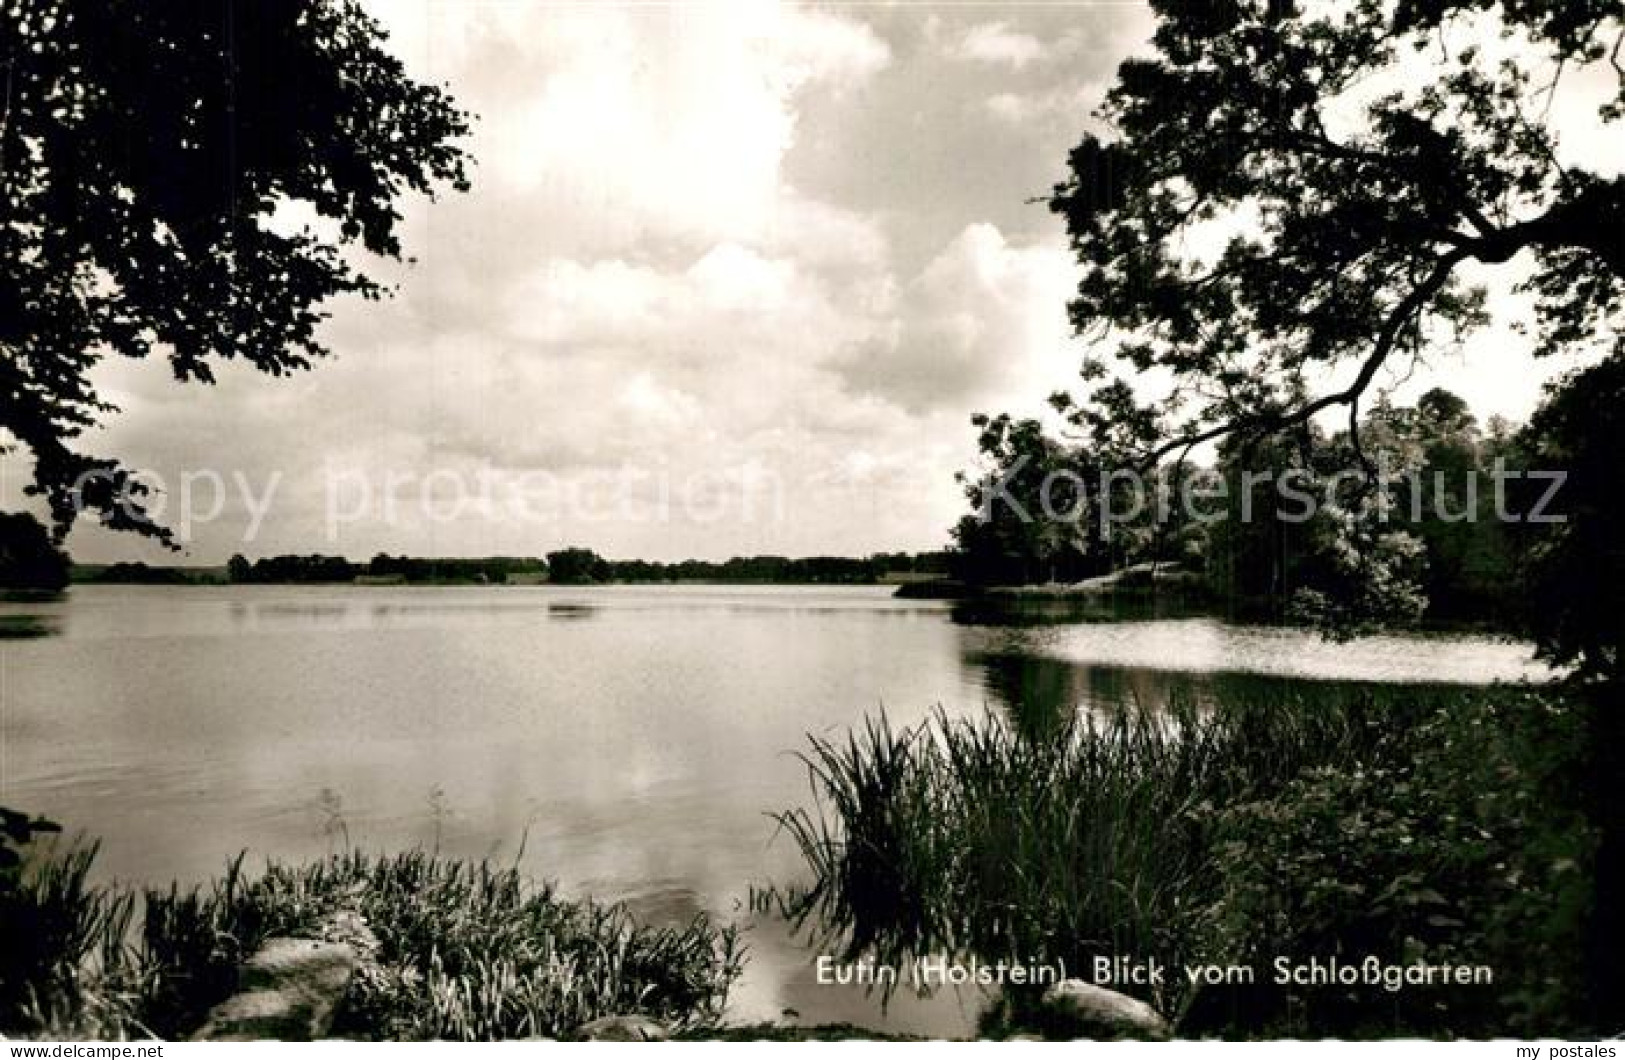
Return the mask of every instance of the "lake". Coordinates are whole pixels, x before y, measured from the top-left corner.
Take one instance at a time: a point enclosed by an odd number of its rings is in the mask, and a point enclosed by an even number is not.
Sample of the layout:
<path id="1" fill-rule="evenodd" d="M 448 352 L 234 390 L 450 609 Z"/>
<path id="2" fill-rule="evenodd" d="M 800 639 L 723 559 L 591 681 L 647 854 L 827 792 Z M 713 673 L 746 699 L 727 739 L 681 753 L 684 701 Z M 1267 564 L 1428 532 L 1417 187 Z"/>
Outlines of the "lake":
<path id="1" fill-rule="evenodd" d="M 437 845 L 445 853 L 512 860 L 570 893 L 627 901 L 647 918 L 684 919 L 702 910 L 746 925 L 751 959 L 729 1011 L 737 1019 L 774 1019 L 791 1009 L 807 1022 L 848 1021 L 904 1033 L 971 1034 L 977 997 L 894 998 L 886 1012 L 860 989 L 816 985 L 809 950 L 774 923 L 753 923 L 742 908 L 749 884 L 795 879 L 796 857 L 766 814 L 805 802 L 809 786 L 796 757 L 808 733 L 837 734 L 883 706 L 895 724 L 916 723 L 937 705 L 953 714 L 991 709 L 1021 713 L 1147 702 L 1225 682 L 1347 681 L 1476 683 L 1542 676 L 1526 645 L 1469 636 L 1379 637 L 1336 646 L 1299 631 L 1230 625 L 1212 618 L 1101 615 L 1098 608 L 998 616 L 944 602 L 896 600 L 888 587 L 77 587 L 61 602 L 0 604 L 0 804 L 43 814 L 100 839 L 102 877 L 142 883 L 204 880 L 237 853 L 288 859 L 318 856 L 346 842 L 374 850 Z"/>

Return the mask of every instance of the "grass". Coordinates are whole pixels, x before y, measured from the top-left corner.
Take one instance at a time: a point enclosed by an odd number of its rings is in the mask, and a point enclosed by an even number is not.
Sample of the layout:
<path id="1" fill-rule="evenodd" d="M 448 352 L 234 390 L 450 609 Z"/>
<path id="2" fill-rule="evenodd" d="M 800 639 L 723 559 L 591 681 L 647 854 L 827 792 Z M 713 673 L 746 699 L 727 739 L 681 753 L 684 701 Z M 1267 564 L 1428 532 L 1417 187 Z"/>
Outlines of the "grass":
<path id="1" fill-rule="evenodd" d="M 1405 1031 L 1442 1035 L 1585 1028 L 1586 1001 L 1578 944 L 1593 897 L 1586 888 L 1592 836 L 1576 807 L 1572 770 L 1583 754 L 1582 725 L 1562 695 L 1530 689 L 1388 691 L 1372 686 L 1335 686 L 1312 698 L 1299 689 L 1212 705 L 1075 715 L 1037 733 L 993 715 L 958 721 L 940 712 L 920 727 L 897 731 L 881 716 L 838 740 L 813 739 L 807 754 L 813 803 L 778 817 L 807 864 L 811 882 L 781 898 L 784 911 L 828 945 L 895 965 L 929 953 L 1056 963 L 1085 979 L 1095 956 L 1154 958 L 1168 965 L 1237 962 L 1254 966 L 1265 986 L 1253 990 L 1193 988 L 1177 970 L 1163 986 L 1135 991 L 1190 1033 L 1382 1035 Z M 1394 961 L 1458 959 L 1502 964 L 1502 987 L 1492 991 L 1347 997 L 1270 988 L 1268 961 L 1275 953 L 1318 957 L 1375 954 Z M 1017 1018 L 1033 998 L 1008 998 Z"/>
<path id="2" fill-rule="evenodd" d="M 241 858 L 207 888 L 150 890 L 143 895 L 87 883 L 95 848 L 73 848 L 60 857 L 36 857 L 0 897 L 6 943 L 0 962 L 0 1027 L 6 1034 L 53 1038 L 186 1037 L 210 1008 L 234 991 L 238 964 L 270 936 L 312 934 L 340 909 L 360 912 L 378 937 L 376 960 L 365 963 L 341 1009 L 336 1034 L 355 1038 L 484 1040 L 563 1035 L 582 1023 L 607 1015 L 647 1015 L 683 1032 L 715 1023 L 743 958 L 734 931 L 698 918 L 683 928 L 641 926 L 620 906 L 562 900 L 547 886 L 533 887 L 514 869 L 442 859 L 419 850 L 384 858 L 352 852 L 302 866 L 272 865 L 255 878 L 243 873 Z"/>

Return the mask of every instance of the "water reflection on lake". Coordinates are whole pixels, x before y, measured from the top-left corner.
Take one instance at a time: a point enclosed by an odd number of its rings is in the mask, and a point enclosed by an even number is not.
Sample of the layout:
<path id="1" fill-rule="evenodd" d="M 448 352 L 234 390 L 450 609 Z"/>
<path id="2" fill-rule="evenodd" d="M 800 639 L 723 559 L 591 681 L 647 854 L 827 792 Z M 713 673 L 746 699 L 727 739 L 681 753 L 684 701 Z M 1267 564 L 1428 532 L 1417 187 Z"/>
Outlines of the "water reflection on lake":
<path id="1" fill-rule="evenodd" d="M 954 714 L 995 706 L 1026 718 L 1129 701 L 1153 705 L 1225 682 L 1358 680 L 1477 682 L 1539 675 L 1525 647 L 1475 637 L 1379 638 L 1335 646 L 1297 632 L 1162 615 L 1113 621 L 1097 607 L 1011 617 L 939 602 L 894 600 L 884 588 L 701 587 L 504 588 L 80 586 L 63 602 L 0 603 L 0 803 L 43 813 L 102 838 L 102 873 L 131 881 L 202 880 L 244 847 L 257 856 L 301 859 L 326 851 L 334 812 L 357 844 L 380 849 L 440 841 L 448 854 L 512 858 L 570 891 L 627 900 L 649 917 L 685 918 L 700 910 L 735 919 L 749 883 L 792 878 L 795 857 L 765 813 L 804 801 L 807 777 L 793 756 L 808 732 L 837 733 L 883 705 L 896 723 L 917 723 L 937 704 Z M 886 1014 L 858 989 L 817 986 L 806 950 L 773 924 L 753 924 L 747 936 L 753 959 L 732 1003 L 738 1019 L 771 1019 L 792 1008 L 806 1021 L 851 1021 L 898 1031 L 969 1033 L 976 998 L 895 999 Z"/>

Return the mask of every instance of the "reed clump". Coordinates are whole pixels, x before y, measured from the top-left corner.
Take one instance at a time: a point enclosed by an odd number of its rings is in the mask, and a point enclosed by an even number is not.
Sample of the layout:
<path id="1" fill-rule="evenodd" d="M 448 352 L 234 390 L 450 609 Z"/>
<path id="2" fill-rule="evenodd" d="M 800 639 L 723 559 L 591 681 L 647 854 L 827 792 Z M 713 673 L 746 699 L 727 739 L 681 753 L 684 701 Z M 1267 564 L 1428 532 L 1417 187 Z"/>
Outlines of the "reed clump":
<path id="1" fill-rule="evenodd" d="M 606 1015 L 647 1015 L 679 1031 L 704 1028 L 717 1020 L 744 958 L 735 931 L 700 917 L 677 928 L 639 924 L 623 906 L 563 899 L 548 885 L 533 885 L 514 868 L 442 858 L 420 849 L 386 857 L 351 851 L 306 864 L 270 864 L 256 877 L 245 873 L 241 857 L 207 887 L 135 891 L 91 884 L 94 846 L 36 855 L 0 893 L 0 918 L 6 942 L 0 962 L 0 1027 L 8 1034 L 52 1038 L 183 1038 L 200 1025 L 208 1010 L 236 990 L 238 965 L 269 937 L 315 935 L 341 910 L 361 914 L 377 938 L 377 949 L 356 976 L 333 1033 L 354 1038 L 487 1040 L 562 1036 L 581 1024 Z"/>
<path id="2" fill-rule="evenodd" d="M 1099 959 L 1125 958 L 1166 968 L 1160 983 L 1120 985 L 1175 1018 L 1185 1033 L 1380 1035 L 1401 1031 L 1468 1035 L 1585 1025 L 1587 1004 L 1578 953 L 1590 902 L 1588 866 L 1595 838 L 1575 799 L 1575 771 L 1585 754 L 1580 713 L 1561 691 L 1514 686 L 1475 690 L 1334 686 L 1312 696 L 1296 688 L 1240 700 L 1177 700 L 1166 710 L 1081 711 L 1038 728 L 992 713 L 960 719 L 939 711 L 918 727 L 896 729 L 881 715 L 839 738 L 813 738 L 806 753 L 812 803 L 777 815 L 807 864 L 807 882 L 779 893 L 780 908 L 829 948 L 899 967 L 929 954 L 1057 965 L 1087 980 Z M 1401 993 L 1303 990 L 1271 981 L 1280 954 L 1293 959 L 1378 957 L 1385 962 L 1505 962 L 1502 986 Z M 1252 984 L 1192 984 L 1184 968 L 1221 965 L 1253 968 Z M 1000 1012 L 1032 1002 L 1016 990 Z"/>

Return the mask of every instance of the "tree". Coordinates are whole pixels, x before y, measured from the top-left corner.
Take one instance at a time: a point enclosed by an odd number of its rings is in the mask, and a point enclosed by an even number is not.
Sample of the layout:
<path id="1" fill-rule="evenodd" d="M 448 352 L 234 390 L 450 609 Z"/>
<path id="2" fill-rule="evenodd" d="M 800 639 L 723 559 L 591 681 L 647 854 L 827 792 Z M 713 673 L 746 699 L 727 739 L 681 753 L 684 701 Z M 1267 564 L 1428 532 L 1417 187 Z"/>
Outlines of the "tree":
<path id="1" fill-rule="evenodd" d="M 1087 482 L 1068 448 L 1046 435 L 1038 421 L 1001 415 L 974 417 L 983 467 L 976 473 L 958 476 L 974 512 L 963 517 L 952 531 L 956 547 L 955 573 L 970 584 L 1026 584 L 1074 579 L 1111 568 L 1102 558 L 1097 520 L 1091 518 Z"/>
<path id="2" fill-rule="evenodd" d="M 346 292 L 377 299 L 386 289 L 354 269 L 342 252 L 353 245 L 387 259 L 400 257 L 398 198 L 408 191 L 432 195 L 440 184 L 466 189 L 465 156 L 455 141 L 468 130 L 468 119 L 440 88 L 414 82 L 384 49 L 386 32 L 353 0 L 276 3 L 241 0 L 0 0 L 0 351 L 0 428 L 33 457 L 32 493 L 46 498 L 59 540 L 81 510 L 95 512 L 106 526 L 169 538 L 140 505 L 141 488 L 115 460 L 80 452 L 73 441 L 113 408 L 97 391 L 90 372 L 105 356 L 165 356 L 177 380 L 212 383 L 216 361 L 238 357 L 274 377 L 305 368 L 326 352 L 317 334 L 324 301 Z M 313 211 L 329 234 L 284 223 L 294 205 Z"/>
<path id="3" fill-rule="evenodd" d="M 231 555 L 227 565 L 227 579 L 233 583 L 242 583 L 250 581 L 252 577 L 252 564 L 241 553 Z"/>
<path id="4" fill-rule="evenodd" d="M 1615 358 L 1575 374 L 1559 386 L 1520 436 L 1531 466 L 1565 468 L 1568 476 L 1558 500 L 1563 521 L 1520 525 L 1516 539 L 1524 566 L 1531 571 L 1532 613 L 1543 617 L 1544 649 L 1555 662 L 1576 664 L 1583 674 L 1620 688 L 1625 672 L 1625 536 L 1619 523 L 1621 500 L 1625 495 L 1625 463 L 1621 459 L 1621 438 L 1625 438 L 1625 359 Z"/>
<path id="5" fill-rule="evenodd" d="M 1113 443 L 1132 442 L 1136 460 L 1147 465 L 1230 435 L 1245 443 L 1285 431 L 1335 409 L 1346 412 L 1351 456 L 1369 468 L 1360 420 L 1384 369 L 1420 360 L 1431 343 L 1487 321 L 1485 293 L 1465 277 L 1502 272 L 1536 300 L 1532 339 L 1538 352 L 1586 350 L 1615 359 L 1624 358 L 1625 178 L 1560 161 L 1547 115 L 1553 96 L 1583 71 L 1621 86 L 1599 117 L 1616 124 L 1625 110 L 1625 0 L 1360 0 L 1338 5 L 1300 5 L 1288 0 L 1152 0 L 1159 19 L 1153 56 L 1125 62 L 1100 114 L 1111 134 L 1086 136 L 1070 156 L 1070 174 L 1049 202 L 1064 219 L 1083 272 L 1070 317 L 1084 335 L 1117 336 L 1116 359 L 1134 373 L 1162 372 L 1174 382 L 1171 396 L 1146 401 L 1120 378 L 1069 409 L 1072 419 Z M 1539 629 L 1549 652 L 1565 617 L 1548 615 Z M 1085 376 L 1106 375 L 1104 362 L 1090 361 Z"/>
<path id="6" fill-rule="evenodd" d="M 583 584 L 608 580 L 611 572 L 608 563 L 596 553 L 589 549 L 574 547 L 547 553 L 546 560 L 549 581 L 558 584 Z"/>
<path id="7" fill-rule="evenodd" d="M 1433 618 L 1490 620 L 1504 627 L 1519 616 L 1512 552 L 1514 522 L 1504 521 L 1496 510 L 1498 469 L 1521 474 L 1529 462 L 1505 440 L 1484 434 L 1462 398 L 1437 387 L 1420 396 L 1414 408 L 1397 407 L 1382 400 L 1361 425 L 1368 451 L 1375 445 L 1385 450 L 1385 468 L 1393 473 L 1411 476 L 1393 491 L 1399 521 L 1420 538 L 1426 549 L 1425 591 L 1429 615 Z M 1519 518 L 1540 508 L 1539 497 L 1517 497 L 1504 514 Z"/>
<path id="8" fill-rule="evenodd" d="M 24 513 L 0 513 L 0 589 L 19 590 L 35 592 L 58 592 L 68 584 L 68 559 L 53 545 L 45 528 L 31 515 Z"/>
<path id="9" fill-rule="evenodd" d="M 1110 132 L 1083 138 L 1049 204 L 1064 220 L 1083 272 L 1070 316 L 1081 333 L 1117 337 L 1116 359 L 1135 373 L 1160 372 L 1173 381 L 1172 394 L 1147 401 L 1119 378 L 1070 410 L 1075 423 L 1136 444 L 1135 460 L 1149 464 L 1229 436 L 1244 445 L 1341 410 L 1353 460 L 1369 472 L 1360 421 L 1385 368 L 1410 368 L 1439 340 L 1464 333 L 1488 320 L 1486 292 L 1469 281 L 1498 274 L 1534 298 L 1530 339 L 1537 353 L 1589 353 L 1601 362 L 1551 393 L 1523 446 L 1581 478 L 1567 529 L 1545 535 L 1530 573 L 1534 631 L 1547 658 L 1577 661 L 1581 675 L 1599 677 L 1587 780 L 1600 837 L 1594 887 L 1606 897 L 1625 882 L 1625 813 L 1618 798 L 1625 697 L 1619 678 L 1621 565 L 1617 386 L 1625 353 L 1625 176 L 1561 157 L 1549 113 L 1564 87 L 1582 80 L 1610 91 L 1597 117 L 1615 138 L 1625 110 L 1625 0 L 1356 0 L 1334 5 L 1275 0 L 1151 0 L 1158 20 L 1152 56 L 1125 61 L 1099 115 Z M 1595 995 L 1616 1024 L 1625 986 L 1619 904 L 1602 900 L 1592 922 Z M 1099 379 L 1106 365 L 1092 360 L 1084 375 Z"/>

